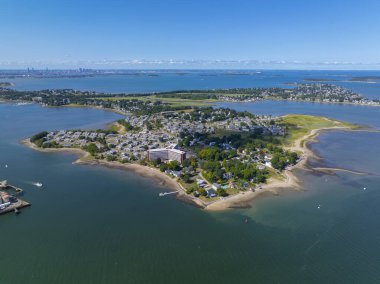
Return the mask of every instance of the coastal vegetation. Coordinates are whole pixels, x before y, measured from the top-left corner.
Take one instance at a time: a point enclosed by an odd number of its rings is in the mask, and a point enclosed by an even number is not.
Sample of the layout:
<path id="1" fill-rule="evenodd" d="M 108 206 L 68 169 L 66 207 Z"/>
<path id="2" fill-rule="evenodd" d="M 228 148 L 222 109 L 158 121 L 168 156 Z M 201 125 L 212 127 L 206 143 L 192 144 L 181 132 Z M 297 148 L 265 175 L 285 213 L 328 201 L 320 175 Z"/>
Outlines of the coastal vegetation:
<path id="1" fill-rule="evenodd" d="M 69 89 L 55 90 L 27 91 L 18 91 L 10 88 L 0 87 L 0 99 L 6 100 L 31 101 L 48 106 L 83 106 L 100 107 L 122 112 L 126 113 L 129 112 L 140 115 L 170 111 L 187 110 L 197 107 L 206 106 L 216 102 L 247 102 L 261 100 L 281 100 L 314 102 L 333 103 L 346 103 L 368 105 L 380 105 L 379 100 L 370 100 L 346 88 L 328 84 L 295 84 L 293 88 L 240 88 L 220 89 L 198 90 L 183 90 L 168 92 L 144 94 L 108 94 L 84 91 L 78 91 Z"/>
<path id="2" fill-rule="evenodd" d="M 303 137 L 315 129 L 341 128 L 353 128 L 358 127 L 349 123 L 348 123 L 330 119 L 325 117 L 306 115 L 286 115 L 278 119 L 279 124 L 286 128 L 286 135 L 282 138 L 285 145 L 289 146 L 297 140 Z"/>
<path id="3" fill-rule="evenodd" d="M 30 141 L 35 144 L 39 147 L 42 147 L 43 142 L 47 139 L 45 139 L 48 134 L 48 132 L 47 131 L 43 131 L 34 135 L 30 138 Z"/>

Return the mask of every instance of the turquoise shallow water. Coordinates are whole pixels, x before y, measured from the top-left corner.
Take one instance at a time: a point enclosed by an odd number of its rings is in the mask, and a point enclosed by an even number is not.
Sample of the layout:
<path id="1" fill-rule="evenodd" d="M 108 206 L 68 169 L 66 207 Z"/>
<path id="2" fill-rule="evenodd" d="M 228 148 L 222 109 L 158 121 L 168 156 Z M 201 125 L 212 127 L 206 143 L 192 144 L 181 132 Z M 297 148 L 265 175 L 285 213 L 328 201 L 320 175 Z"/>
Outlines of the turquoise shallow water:
<path id="1" fill-rule="evenodd" d="M 205 212 L 171 197 L 159 199 L 158 194 L 163 189 L 153 181 L 128 172 L 98 167 L 71 165 L 76 156 L 68 154 L 39 153 L 20 145 L 21 139 L 43 129 L 84 128 L 96 128 L 120 117 L 114 113 L 90 109 L 42 108 L 36 105 L 18 106 L 0 103 L 0 176 L 25 189 L 24 198 L 34 204 L 17 216 L 12 214 L 0 217 L 0 241 L 2 245 L 0 260 L 0 284 L 29 283 L 250 283 L 379 283 L 380 250 L 378 217 L 380 212 L 379 148 L 380 134 L 370 133 L 329 132 L 319 136 L 320 142 L 311 146 L 324 160 L 312 162 L 322 166 L 347 167 L 372 173 L 366 177 L 344 173 L 332 175 L 319 175 L 306 171 L 299 171 L 298 175 L 303 181 L 306 192 L 287 192 L 280 196 L 261 198 L 254 202 L 252 208 L 219 213 Z M 376 127 L 380 126 L 378 108 L 372 108 L 293 103 L 284 105 L 276 102 L 243 105 L 245 109 L 257 113 L 299 112 L 326 115 Z M 39 190 L 30 183 L 37 181 L 44 182 L 44 189 Z M 245 217 L 249 219 L 248 225 L 243 222 Z M 241 108 L 236 103 L 230 107 Z"/>

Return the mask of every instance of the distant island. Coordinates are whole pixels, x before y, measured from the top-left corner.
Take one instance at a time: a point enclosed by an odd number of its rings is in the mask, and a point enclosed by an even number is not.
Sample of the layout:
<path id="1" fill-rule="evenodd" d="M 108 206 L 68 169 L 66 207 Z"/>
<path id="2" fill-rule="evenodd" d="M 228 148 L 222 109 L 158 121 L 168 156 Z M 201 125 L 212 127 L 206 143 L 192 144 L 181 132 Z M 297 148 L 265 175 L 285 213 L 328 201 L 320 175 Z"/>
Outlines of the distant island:
<path id="1" fill-rule="evenodd" d="M 305 78 L 304 81 L 309 82 L 338 82 L 339 80 L 334 79 L 322 78 Z"/>
<path id="2" fill-rule="evenodd" d="M 93 131 L 77 129 L 68 130 L 44 131 L 33 136 L 23 143 L 39 151 L 72 151 L 82 156 L 76 163 L 82 163 L 129 169 L 158 180 L 165 186 L 179 193 L 180 197 L 210 210 L 219 210 L 228 208 L 245 206 L 245 201 L 263 192 L 276 192 L 277 188 L 286 187 L 298 188 L 298 182 L 290 170 L 293 166 L 302 166 L 310 153 L 306 147 L 306 141 L 323 129 L 347 129 L 353 127 L 349 124 L 320 117 L 300 115 L 291 115 L 282 117 L 256 116 L 247 112 L 239 112 L 225 108 L 197 107 L 190 109 L 170 111 L 158 107 L 159 111 L 153 107 L 155 103 L 150 102 L 145 105 L 136 100 L 134 105 L 129 105 L 130 115 L 114 123 L 110 129 Z M 152 107 L 152 111 L 148 110 L 148 105 Z"/>
<path id="3" fill-rule="evenodd" d="M 25 70 L 0 70 L 0 79 L 6 79 L 29 78 L 34 78 L 38 79 L 43 78 L 80 78 L 102 76 L 150 76 L 159 76 L 156 71 L 147 71 L 125 70 L 121 70 L 117 69 L 113 70 L 105 70 L 89 69 L 85 68 L 61 70 L 47 69 L 39 69 L 29 68 Z"/>
<path id="4" fill-rule="evenodd" d="M 14 84 L 10 82 L 0 82 L 0 87 L 9 87 L 14 86 Z"/>
<path id="5" fill-rule="evenodd" d="M 380 76 L 356 76 L 358 77 L 353 77 L 348 81 L 357 82 L 371 82 L 380 81 Z"/>

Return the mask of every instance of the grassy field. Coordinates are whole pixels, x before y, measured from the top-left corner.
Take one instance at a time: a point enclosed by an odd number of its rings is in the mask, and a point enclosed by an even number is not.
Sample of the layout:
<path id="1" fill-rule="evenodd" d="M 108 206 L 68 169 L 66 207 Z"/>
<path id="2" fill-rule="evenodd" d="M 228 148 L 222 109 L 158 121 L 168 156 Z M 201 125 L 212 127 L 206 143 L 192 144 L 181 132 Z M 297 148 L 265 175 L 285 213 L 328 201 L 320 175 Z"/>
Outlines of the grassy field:
<path id="1" fill-rule="evenodd" d="M 219 100 L 211 99 L 195 100 L 191 99 L 171 98 L 161 98 L 154 95 L 150 95 L 152 96 L 133 96 L 119 97 L 105 98 L 101 98 L 101 100 L 112 100 L 110 101 L 119 100 L 128 100 L 135 99 L 143 101 L 150 101 L 154 102 L 156 101 L 160 101 L 164 103 L 167 103 L 173 106 L 209 106 L 213 103 L 217 102 Z"/>
<path id="2" fill-rule="evenodd" d="M 216 102 L 220 101 L 216 99 L 199 99 L 181 98 L 181 95 L 185 95 L 187 96 L 192 94 L 196 95 L 209 94 L 206 92 L 204 93 L 198 92 L 194 93 L 175 93 L 179 96 L 174 98 L 166 97 L 160 97 L 160 95 L 138 96 L 132 96 L 134 95 L 128 96 L 119 97 L 105 98 L 99 98 L 102 100 L 126 100 L 135 99 L 143 101 L 159 101 L 170 104 L 173 106 L 209 106 Z M 244 96 L 248 94 L 223 94 L 223 96 L 227 96 L 231 97 L 238 96 Z"/>
<path id="3" fill-rule="evenodd" d="M 125 134 L 126 132 L 126 130 L 124 126 L 119 124 L 118 122 L 115 122 L 110 125 L 109 130 L 114 131 L 115 131 L 120 134 Z"/>
<path id="4" fill-rule="evenodd" d="M 288 127 L 284 142 L 288 145 L 292 144 L 295 141 L 306 135 L 315 129 L 325 128 L 340 127 L 354 128 L 356 125 L 335 120 L 329 119 L 325 117 L 305 115 L 287 115 L 282 117 L 281 117 L 279 122 L 286 125 Z"/>
<path id="5" fill-rule="evenodd" d="M 276 170 L 272 168 L 268 168 L 270 167 L 267 168 L 269 172 L 269 177 L 267 178 L 271 178 L 277 180 L 283 181 L 284 179 L 284 175 L 283 175 Z"/>

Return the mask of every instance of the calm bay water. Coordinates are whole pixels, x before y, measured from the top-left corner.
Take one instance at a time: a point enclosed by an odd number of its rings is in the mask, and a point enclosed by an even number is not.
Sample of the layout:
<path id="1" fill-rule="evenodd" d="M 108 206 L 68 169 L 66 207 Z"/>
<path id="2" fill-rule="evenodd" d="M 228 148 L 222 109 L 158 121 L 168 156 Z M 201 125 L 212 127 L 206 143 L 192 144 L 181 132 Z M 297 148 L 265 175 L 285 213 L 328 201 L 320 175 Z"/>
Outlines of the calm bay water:
<path id="1" fill-rule="evenodd" d="M 311 146 L 322 157 L 322 161 L 312 161 L 322 166 L 341 167 L 371 173 L 365 176 L 342 173 L 334 175 L 319 175 L 306 171 L 299 171 L 298 175 L 303 180 L 306 191 L 301 193 L 287 192 L 278 197 L 261 198 L 255 201 L 252 208 L 219 213 L 205 212 L 171 197 L 159 199 L 158 194 L 162 189 L 155 182 L 128 172 L 98 167 L 71 165 L 76 156 L 69 154 L 38 153 L 19 144 L 21 139 L 44 129 L 97 128 L 120 117 L 114 113 L 90 109 L 44 108 L 36 105 L 18 106 L 0 103 L 0 179 L 5 179 L 25 189 L 24 198 L 34 204 L 17 216 L 12 214 L 0 217 L 2 252 L 0 258 L 0 284 L 38 283 L 289 283 L 378 283 L 380 279 L 380 228 L 377 217 L 380 213 L 380 177 L 379 156 L 380 134 L 361 132 L 328 132 L 319 136 L 320 142 Z M 228 104 L 233 108 L 265 114 L 302 113 L 327 116 L 380 128 L 380 108 L 370 107 L 272 102 L 245 104 Z M 31 183 L 37 181 L 44 182 L 44 189 L 37 189 Z M 248 225 L 242 221 L 249 218 Z"/>

